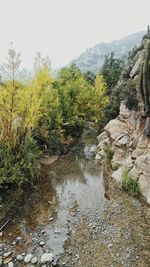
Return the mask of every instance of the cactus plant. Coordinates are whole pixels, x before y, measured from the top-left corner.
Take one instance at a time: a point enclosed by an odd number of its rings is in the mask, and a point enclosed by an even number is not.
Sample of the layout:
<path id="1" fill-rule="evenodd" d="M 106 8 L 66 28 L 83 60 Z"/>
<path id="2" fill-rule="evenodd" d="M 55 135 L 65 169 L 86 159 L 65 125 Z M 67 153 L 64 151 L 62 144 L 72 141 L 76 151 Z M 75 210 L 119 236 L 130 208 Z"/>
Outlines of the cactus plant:
<path id="1" fill-rule="evenodd" d="M 149 27 L 148 29 L 148 39 L 147 41 L 145 55 L 143 63 L 141 68 L 140 83 L 140 93 L 142 98 L 144 102 L 144 106 L 146 114 L 150 117 L 150 46 L 149 31 Z"/>

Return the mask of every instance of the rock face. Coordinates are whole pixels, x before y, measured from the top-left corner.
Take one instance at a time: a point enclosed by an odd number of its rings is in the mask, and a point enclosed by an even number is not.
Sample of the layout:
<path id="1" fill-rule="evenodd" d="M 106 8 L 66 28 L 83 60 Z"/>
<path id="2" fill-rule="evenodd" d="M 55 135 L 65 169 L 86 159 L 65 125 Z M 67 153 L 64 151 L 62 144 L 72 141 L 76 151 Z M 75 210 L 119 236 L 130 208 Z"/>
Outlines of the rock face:
<path id="1" fill-rule="evenodd" d="M 99 139 L 99 143 L 98 147 L 99 149 L 98 153 L 96 157 L 98 160 L 98 155 L 101 155 L 100 161 L 104 153 L 103 149 L 105 144 L 109 144 L 114 153 L 111 163 L 112 169 L 112 178 L 116 180 L 117 182 L 122 183 L 122 173 L 125 168 L 129 170 L 132 177 L 138 181 L 140 189 L 142 194 L 150 205 L 150 138 L 147 138 L 144 133 L 144 126 L 146 121 L 146 117 L 143 117 L 142 111 L 132 111 L 127 109 L 124 103 L 121 103 L 119 116 L 115 119 L 110 121 L 105 128 L 105 132 L 101 134 L 98 138 Z M 103 137 L 101 140 L 101 136 Z"/>
<path id="2" fill-rule="evenodd" d="M 96 156 L 96 159 L 102 162 L 106 152 L 106 144 L 113 152 L 113 158 L 111 159 L 112 175 L 112 179 L 116 180 L 117 182 L 121 183 L 123 178 L 123 172 L 126 168 L 132 177 L 134 179 L 138 182 L 140 190 L 142 194 L 150 205 L 150 117 L 146 116 L 142 98 L 139 92 L 140 76 L 141 67 L 145 56 L 145 52 L 147 40 L 148 39 L 144 38 L 141 44 L 132 55 L 132 60 L 128 61 L 118 83 L 121 86 L 127 79 L 134 80 L 135 88 L 134 94 L 135 94 L 137 105 L 135 109 L 134 102 L 131 101 L 130 110 L 126 107 L 125 102 L 121 102 L 119 116 L 115 119 L 110 121 L 105 127 L 104 131 L 98 138 L 99 143 L 98 148 L 98 152 Z M 128 75 L 122 75 L 125 71 Z"/>

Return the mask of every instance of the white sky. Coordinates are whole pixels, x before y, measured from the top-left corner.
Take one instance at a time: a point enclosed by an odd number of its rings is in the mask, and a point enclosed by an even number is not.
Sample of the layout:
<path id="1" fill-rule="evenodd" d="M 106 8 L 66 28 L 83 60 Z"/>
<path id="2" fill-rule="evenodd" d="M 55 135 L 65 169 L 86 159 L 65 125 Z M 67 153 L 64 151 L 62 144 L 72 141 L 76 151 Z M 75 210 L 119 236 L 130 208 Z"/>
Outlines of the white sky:
<path id="1" fill-rule="evenodd" d="M 56 67 L 67 64 L 71 60 L 75 58 L 88 48 L 102 41 L 111 41 L 145 29 L 150 22 L 150 0 L 0 0 L 0 33 L 1 37 L 0 44 L 0 64 L 7 52 L 10 42 L 12 41 L 17 49 L 21 50 L 23 63 L 24 67 L 31 67 L 33 62 L 33 58 L 36 52 L 40 51 L 44 56 L 49 55 L 52 62 L 52 67 Z"/>

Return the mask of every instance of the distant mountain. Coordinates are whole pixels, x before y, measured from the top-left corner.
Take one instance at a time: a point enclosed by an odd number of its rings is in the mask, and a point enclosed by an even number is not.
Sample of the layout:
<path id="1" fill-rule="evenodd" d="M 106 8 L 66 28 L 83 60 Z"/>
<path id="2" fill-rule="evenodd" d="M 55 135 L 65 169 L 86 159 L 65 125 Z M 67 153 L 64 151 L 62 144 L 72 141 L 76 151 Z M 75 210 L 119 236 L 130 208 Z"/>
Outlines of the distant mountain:
<path id="1" fill-rule="evenodd" d="M 109 43 L 106 43 L 102 42 L 98 44 L 93 47 L 88 49 L 77 58 L 70 63 L 75 63 L 80 69 L 81 71 L 85 72 L 89 70 L 95 73 L 99 72 L 104 62 L 105 55 L 109 53 L 114 52 L 116 58 L 121 58 L 119 59 L 126 57 L 128 53 L 133 47 L 138 46 L 145 32 L 141 30 L 141 32 L 136 33 L 123 38 L 119 40 L 113 41 Z"/>

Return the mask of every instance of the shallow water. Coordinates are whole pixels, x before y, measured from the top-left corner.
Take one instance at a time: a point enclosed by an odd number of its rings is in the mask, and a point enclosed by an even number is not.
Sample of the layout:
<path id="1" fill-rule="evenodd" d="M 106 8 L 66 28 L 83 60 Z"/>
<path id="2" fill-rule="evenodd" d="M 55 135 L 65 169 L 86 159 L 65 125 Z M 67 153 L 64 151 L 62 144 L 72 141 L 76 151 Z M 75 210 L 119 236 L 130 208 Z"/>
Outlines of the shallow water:
<path id="1" fill-rule="evenodd" d="M 68 238 L 74 224 L 78 221 L 79 215 L 90 216 L 96 212 L 98 212 L 103 208 L 105 201 L 104 196 L 103 173 L 100 165 L 96 163 L 93 156 L 96 146 L 96 138 L 94 134 L 89 132 L 85 132 L 78 144 L 75 145 L 68 155 L 64 155 L 57 161 L 51 165 L 48 166 L 48 174 L 46 180 L 39 183 L 26 199 L 20 210 L 9 225 L 4 233 L 4 238 L 9 244 L 18 236 L 23 237 L 23 242 L 16 246 L 16 250 L 18 253 L 27 250 L 31 252 L 33 249 L 38 254 L 47 249 L 53 252 L 56 258 L 60 256 L 63 252 L 64 243 Z M 45 241 L 46 243 L 43 247 L 39 246 L 39 241 Z"/>
<path id="2" fill-rule="evenodd" d="M 150 267 L 149 255 L 150 241 L 150 210 L 144 202 L 131 196 L 119 189 L 118 185 L 111 179 L 109 175 L 103 179 L 103 171 L 101 166 L 95 162 L 94 157 L 97 140 L 94 132 L 89 132 L 85 131 L 82 137 L 77 144 L 73 146 L 70 152 L 51 164 L 54 158 L 46 157 L 43 161 L 42 165 L 47 174 L 45 178 L 37 182 L 32 190 L 25 192 L 7 226 L 4 230 L 2 240 L 4 244 L 3 252 L 13 251 L 15 267 L 22 267 L 26 266 L 22 261 L 22 265 L 14 258 L 17 254 L 30 252 L 40 260 L 40 255 L 46 252 L 54 252 L 56 266 L 77 267 L 102 267 L 106 266 L 119 267 Z M 23 239 L 15 244 L 14 242 L 19 235 Z M 44 246 L 39 245 L 41 241 L 45 242 Z"/>

